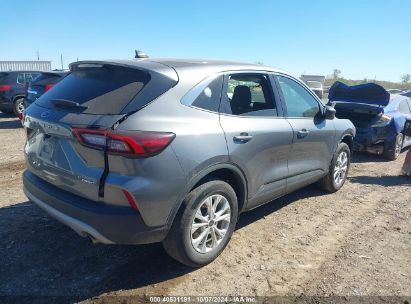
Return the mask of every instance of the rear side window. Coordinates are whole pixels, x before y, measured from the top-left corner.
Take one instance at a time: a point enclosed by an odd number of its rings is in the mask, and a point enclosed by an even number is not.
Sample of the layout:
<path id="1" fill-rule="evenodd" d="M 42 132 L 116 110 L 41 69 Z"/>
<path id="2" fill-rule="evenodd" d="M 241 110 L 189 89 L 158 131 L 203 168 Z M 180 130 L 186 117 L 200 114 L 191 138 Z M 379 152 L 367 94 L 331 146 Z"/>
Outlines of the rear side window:
<path id="1" fill-rule="evenodd" d="M 55 100 L 64 100 L 78 103 L 83 108 L 82 113 L 97 114 L 119 114 L 134 98 L 143 88 L 151 78 L 148 73 L 136 69 L 113 66 L 104 66 L 102 67 L 80 68 L 70 73 L 51 90 L 38 99 L 37 104 L 49 108 L 55 107 Z"/>
<path id="2" fill-rule="evenodd" d="M 40 74 L 34 73 L 26 73 L 25 76 L 25 82 L 30 82 Z"/>
<path id="3" fill-rule="evenodd" d="M 22 73 L 18 73 L 17 78 L 17 83 L 22 84 L 24 84 L 25 80 L 24 82 L 24 74 Z"/>
<path id="4" fill-rule="evenodd" d="M 218 112 L 221 96 L 223 80 L 223 76 L 218 76 L 217 78 L 205 81 L 201 83 L 195 87 L 188 93 L 184 96 L 181 102 L 186 105 L 195 107 L 207 110 L 214 112 Z"/>

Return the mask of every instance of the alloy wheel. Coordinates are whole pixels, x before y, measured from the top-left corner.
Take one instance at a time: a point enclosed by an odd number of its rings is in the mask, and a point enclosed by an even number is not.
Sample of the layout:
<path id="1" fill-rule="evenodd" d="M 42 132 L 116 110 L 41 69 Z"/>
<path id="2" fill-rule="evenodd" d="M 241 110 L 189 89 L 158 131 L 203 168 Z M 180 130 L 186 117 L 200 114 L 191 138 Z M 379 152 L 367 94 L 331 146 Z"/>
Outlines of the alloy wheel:
<path id="1" fill-rule="evenodd" d="M 403 137 L 402 136 L 398 136 L 395 144 L 395 155 L 398 156 L 401 152 L 403 140 Z"/>
<path id="2" fill-rule="evenodd" d="M 348 155 L 346 151 L 343 151 L 338 155 L 337 160 L 334 169 L 333 176 L 335 184 L 338 186 L 343 182 L 346 176 L 347 171 L 348 167 Z"/>
<path id="3" fill-rule="evenodd" d="M 216 194 L 208 197 L 202 201 L 197 210 L 191 225 L 191 229 L 190 236 L 192 245 L 197 252 L 204 253 L 208 253 L 217 247 L 224 238 L 230 225 L 231 215 L 231 209 L 227 198 L 220 194 Z"/>
<path id="4" fill-rule="evenodd" d="M 17 101 L 17 105 L 16 108 L 18 114 L 23 113 L 24 109 L 24 103 L 22 99 L 21 99 Z"/>

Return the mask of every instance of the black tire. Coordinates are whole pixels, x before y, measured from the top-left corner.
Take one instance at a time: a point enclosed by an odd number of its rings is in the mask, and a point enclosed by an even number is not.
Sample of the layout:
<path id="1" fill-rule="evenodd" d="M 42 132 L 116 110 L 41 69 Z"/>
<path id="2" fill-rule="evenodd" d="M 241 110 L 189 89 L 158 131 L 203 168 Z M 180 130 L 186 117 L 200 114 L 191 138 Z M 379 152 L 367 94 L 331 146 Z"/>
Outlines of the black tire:
<path id="1" fill-rule="evenodd" d="M 14 100 L 13 107 L 13 111 L 14 115 L 18 116 L 18 115 L 24 111 L 24 98 L 19 97 Z"/>
<path id="2" fill-rule="evenodd" d="M 320 188 L 328 192 L 333 193 L 339 190 L 344 184 L 348 174 L 351 162 L 351 152 L 348 145 L 345 143 L 340 143 L 332 159 L 328 174 L 321 179 L 317 184 Z M 337 161 L 342 153 L 345 153 L 347 157 L 347 167 L 343 177 L 342 176 L 341 182 L 337 183 L 334 177 L 334 174 L 337 169 L 336 168 Z"/>
<path id="3" fill-rule="evenodd" d="M 394 142 L 387 142 L 384 148 L 383 155 L 384 158 L 391 161 L 396 160 L 399 156 L 401 152 L 403 144 L 403 134 L 399 133 L 396 137 Z"/>
<path id="4" fill-rule="evenodd" d="M 169 255 L 181 263 L 191 267 L 200 267 L 209 263 L 216 259 L 224 249 L 228 243 L 234 231 L 238 217 L 238 206 L 236 193 L 230 185 L 220 180 L 210 180 L 193 189 L 185 198 L 181 209 L 179 213 L 176 217 L 170 230 L 166 238 L 163 243 L 164 248 Z M 212 195 L 221 195 L 226 198 L 229 204 L 231 212 L 230 217 L 230 223 L 228 224 L 227 231 L 219 244 L 209 252 L 205 253 L 198 252 L 193 246 L 191 238 L 191 226 L 197 211 L 203 203 L 205 199 Z"/>

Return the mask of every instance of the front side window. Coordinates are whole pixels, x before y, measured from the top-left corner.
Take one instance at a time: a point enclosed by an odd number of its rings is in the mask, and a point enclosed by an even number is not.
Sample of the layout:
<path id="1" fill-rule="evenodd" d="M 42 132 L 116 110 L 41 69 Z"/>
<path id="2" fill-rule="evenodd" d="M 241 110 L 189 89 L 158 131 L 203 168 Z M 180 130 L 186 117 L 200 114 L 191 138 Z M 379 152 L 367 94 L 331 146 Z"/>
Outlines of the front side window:
<path id="1" fill-rule="evenodd" d="M 228 76 L 226 90 L 223 95 L 222 106 L 221 112 L 223 113 L 242 116 L 277 116 L 277 110 L 272 90 L 268 76 L 264 74 L 244 74 L 233 74 Z"/>
<path id="2" fill-rule="evenodd" d="M 295 81 L 287 77 L 277 76 L 277 77 L 287 110 L 288 117 L 296 117 L 311 118 L 316 116 L 320 111 L 319 105 L 317 101 L 302 85 Z"/>

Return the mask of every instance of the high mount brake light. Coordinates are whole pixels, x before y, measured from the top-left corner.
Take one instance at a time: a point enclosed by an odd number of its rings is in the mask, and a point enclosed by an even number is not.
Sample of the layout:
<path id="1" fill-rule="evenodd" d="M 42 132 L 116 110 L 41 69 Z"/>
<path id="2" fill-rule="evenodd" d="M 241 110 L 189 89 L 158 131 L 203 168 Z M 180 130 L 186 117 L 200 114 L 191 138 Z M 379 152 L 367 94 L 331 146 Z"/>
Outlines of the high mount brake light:
<path id="1" fill-rule="evenodd" d="M 92 148 L 102 150 L 106 149 L 108 153 L 132 157 L 150 157 L 158 154 L 166 148 L 172 141 L 175 137 L 175 133 L 163 132 L 131 131 L 117 131 L 93 129 L 73 128 L 72 132 L 82 145 Z"/>

